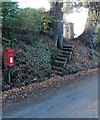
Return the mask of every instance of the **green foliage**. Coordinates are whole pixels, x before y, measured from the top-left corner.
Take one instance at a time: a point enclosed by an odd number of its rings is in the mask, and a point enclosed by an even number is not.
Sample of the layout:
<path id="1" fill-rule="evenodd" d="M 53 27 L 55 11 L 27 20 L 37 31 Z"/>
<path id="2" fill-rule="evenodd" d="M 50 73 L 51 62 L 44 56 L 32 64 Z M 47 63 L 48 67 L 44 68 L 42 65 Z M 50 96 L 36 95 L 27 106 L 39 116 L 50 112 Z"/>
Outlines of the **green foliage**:
<path id="1" fill-rule="evenodd" d="M 89 48 L 91 49 L 89 49 L 90 59 L 97 60 L 99 59 L 99 55 L 97 50 Z"/>
<path id="2" fill-rule="evenodd" d="M 84 7 L 89 9 L 89 14 L 88 15 L 91 20 L 91 25 L 94 26 L 100 22 L 99 17 L 100 19 L 100 2 L 87 2 L 84 0 L 83 1 L 71 2 L 66 2 L 64 3 L 64 7 L 62 9 L 65 14 L 68 13 L 70 13 L 74 11 L 75 10 L 78 12 L 79 12 L 79 8 Z M 76 9 L 74 9 L 75 7 Z"/>
<path id="3" fill-rule="evenodd" d="M 32 36 L 37 39 L 36 37 L 38 37 L 40 33 L 41 32 L 45 33 L 51 36 L 52 36 L 53 33 L 51 27 L 50 29 L 49 25 L 52 21 L 53 20 L 51 16 L 50 16 L 48 12 L 45 12 L 45 10 L 41 8 L 41 9 L 28 8 L 22 9 L 18 8 L 18 4 L 15 2 L 3 2 L 2 7 L 3 18 L 2 22 L 3 26 L 2 28 L 3 32 L 3 38 L 6 38 L 2 40 L 6 41 L 4 40 L 7 39 L 8 39 L 12 41 L 16 40 L 23 39 L 23 35 L 25 40 L 26 39 L 31 42 Z"/>
<path id="4" fill-rule="evenodd" d="M 51 58 L 51 54 L 50 50 L 46 44 L 42 42 L 42 40 L 41 40 L 37 42 L 34 42 L 34 43 L 30 45 L 26 45 L 24 42 L 20 41 L 21 42 L 17 41 L 16 40 L 16 44 L 14 43 L 15 44 L 4 45 L 5 48 L 15 48 L 15 64 L 12 68 L 11 76 L 12 82 L 13 84 L 14 82 L 15 86 L 17 86 L 26 85 L 31 83 L 34 82 L 34 78 L 36 77 L 41 79 L 41 80 L 43 79 L 50 74 L 51 74 L 51 63 L 50 65 Z M 6 75 L 6 71 L 7 70 L 3 71 L 3 76 L 5 79 Z"/>
<path id="5" fill-rule="evenodd" d="M 2 5 L 2 11 L 3 15 L 2 13 L 3 20 L 2 18 L 2 24 L 3 26 L 2 27 L 3 37 L 7 39 L 11 39 L 14 38 L 14 34 L 15 34 L 19 25 L 18 16 L 19 11 L 17 3 L 13 2 L 3 2 Z"/>
<path id="6" fill-rule="evenodd" d="M 52 21 L 53 20 L 51 16 L 48 15 L 50 14 L 44 11 L 46 10 L 42 9 L 38 9 L 28 8 L 22 9 L 18 8 L 18 4 L 14 2 L 3 2 L 2 7 L 2 18 L 3 16 L 2 23 L 2 31 L 3 29 L 2 35 L 3 45 L 3 49 L 15 49 L 15 64 L 12 69 L 13 69 L 12 74 L 12 81 L 15 85 L 16 86 L 26 85 L 32 83 L 35 76 L 36 77 L 41 78 L 41 79 L 46 77 L 44 76 L 48 76 L 51 72 L 51 66 L 50 61 L 51 63 L 51 52 L 47 44 L 43 43 L 42 40 L 40 40 L 39 36 L 42 32 L 47 34 L 52 35 L 52 29 L 50 29 L 49 25 Z M 7 72 L 4 68 L 3 74 L 4 80 Z"/>
<path id="7" fill-rule="evenodd" d="M 42 15 L 38 13 L 39 12 L 35 9 L 31 8 L 24 8 L 26 9 L 21 9 L 19 14 L 20 28 L 22 30 L 26 30 L 33 31 L 33 33 L 37 33 L 38 32 L 39 33 L 41 31 L 42 25 L 41 26 L 42 20 Z"/>
<path id="8" fill-rule="evenodd" d="M 92 12 L 90 13 L 88 14 L 93 16 L 91 16 L 92 24 L 94 26 L 100 22 L 99 20 L 100 14 L 100 9 L 99 11 L 100 3 L 100 2 L 89 2 L 83 1 L 85 2 L 77 2 L 77 4 L 75 4 L 75 8 L 76 6 L 78 8 L 82 6 L 87 8 Z M 92 13 L 92 14 L 91 15 L 91 13 Z"/>
<path id="9" fill-rule="evenodd" d="M 62 10 L 65 14 L 68 13 L 72 12 L 74 2 L 64 2 L 64 7 L 63 5 Z"/>
<path id="10" fill-rule="evenodd" d="M 6 42 L 10 42 L 12 41 L 3 37 L 2 40 Z"/>
<path id="11" fill-rule="evenodd" d="M 53 32 L 52 28 L 48 28 L 50 29 L 43 29 L 43 32 L 47 34 L 47 35 L 51 37 L 52 36 L 54 32 Z"/>

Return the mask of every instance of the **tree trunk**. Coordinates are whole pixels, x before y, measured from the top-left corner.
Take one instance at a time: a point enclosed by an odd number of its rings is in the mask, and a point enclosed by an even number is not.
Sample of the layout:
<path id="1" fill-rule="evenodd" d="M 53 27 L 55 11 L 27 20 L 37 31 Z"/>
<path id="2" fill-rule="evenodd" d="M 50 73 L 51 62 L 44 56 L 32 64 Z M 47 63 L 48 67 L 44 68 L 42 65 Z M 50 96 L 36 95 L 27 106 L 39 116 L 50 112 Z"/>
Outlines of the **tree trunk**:
<path id="1" fill-rule="evenodd" d="M 77 39 L 81 40 L 85 45 L 91 48 L 96 48 L 96 35 L 97 27 L 97 23 L 96 23 L 93 25 L 94 22 L 93 19 L 94 14 L 92 10 L 92 7 L 89 8 L 89 9 L 87 21 L 86 23 L 84 32 L 80 35 Z"/>
<path id="2" fill-rule="evenodd" d="M 52 37 L 54 41 L 56 47 L 58 47 L 62 48 L 63 46 L 63 21 L 62 23 L 63 19 L 63 12 L 61 10 L 62 6 L 63 8 L 63 3 L 55 2 L 56 3 L 52 2 L 51 4 L 50 15 L 53 16 L 54 20 L 54 21 L 51 25 L 51 27 L 54 33 Z"/>

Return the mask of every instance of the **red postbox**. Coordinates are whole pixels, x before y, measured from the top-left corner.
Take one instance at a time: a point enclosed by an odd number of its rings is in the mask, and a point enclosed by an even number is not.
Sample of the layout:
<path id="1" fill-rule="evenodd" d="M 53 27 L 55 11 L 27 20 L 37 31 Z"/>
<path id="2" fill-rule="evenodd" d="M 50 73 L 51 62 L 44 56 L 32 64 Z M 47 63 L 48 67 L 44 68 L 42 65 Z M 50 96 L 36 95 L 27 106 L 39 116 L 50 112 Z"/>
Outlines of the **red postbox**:
<path id="1" fill-rule="evenodd" d="M 9 66 L 13 66 L 14 64 L 14 49 L 5 49 L 3 52 L 3 57 L 4 65 Z"/>

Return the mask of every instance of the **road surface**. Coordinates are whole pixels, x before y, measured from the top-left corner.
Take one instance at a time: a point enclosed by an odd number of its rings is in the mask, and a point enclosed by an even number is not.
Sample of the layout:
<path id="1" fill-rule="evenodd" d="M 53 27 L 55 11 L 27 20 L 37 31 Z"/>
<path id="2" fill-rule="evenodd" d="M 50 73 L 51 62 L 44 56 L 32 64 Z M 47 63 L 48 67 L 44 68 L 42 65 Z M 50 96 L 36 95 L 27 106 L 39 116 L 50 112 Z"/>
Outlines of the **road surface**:
<path id="1" fill-rule="evenodd" d="M 51 98 L 44 101 L 42 101 L 38 103 L 33 103 L 23 104 L 25 105 L 21 107 L 21 104 L 19 109 L 17 107 L 11 112 L 9 114 L 7 113 L 3 116 L 6 118 L 98 118 L 98 77 L 96 73 L 94 76 L 85 80 L 80 82 L 72 83 L 72 85 L 70 85 L 70 89 L 67 89 L 63 91 L 58 92 L 56 95 L 51 97 Z"/>

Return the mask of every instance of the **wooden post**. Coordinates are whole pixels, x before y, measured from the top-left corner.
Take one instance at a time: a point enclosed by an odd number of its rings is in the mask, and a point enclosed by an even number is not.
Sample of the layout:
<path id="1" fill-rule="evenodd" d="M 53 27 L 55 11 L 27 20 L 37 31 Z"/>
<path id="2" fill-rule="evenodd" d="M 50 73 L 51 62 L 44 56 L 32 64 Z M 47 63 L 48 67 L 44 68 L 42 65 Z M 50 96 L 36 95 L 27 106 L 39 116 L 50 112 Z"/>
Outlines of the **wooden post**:
<path id="1" fill-rule="evenodd" d="M 8 66 L 7 72 L 8 80 L 9 85 L 11 82 L 11 66 Z"/>

